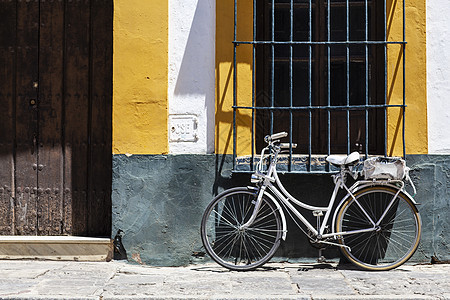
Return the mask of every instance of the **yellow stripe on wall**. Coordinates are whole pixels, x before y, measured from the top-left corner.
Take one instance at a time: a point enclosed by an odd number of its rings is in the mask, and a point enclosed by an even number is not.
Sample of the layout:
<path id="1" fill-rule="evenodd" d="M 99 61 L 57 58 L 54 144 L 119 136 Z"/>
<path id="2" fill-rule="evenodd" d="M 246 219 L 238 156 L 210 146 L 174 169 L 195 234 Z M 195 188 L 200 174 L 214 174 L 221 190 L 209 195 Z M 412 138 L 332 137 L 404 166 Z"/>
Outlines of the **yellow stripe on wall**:
<path id="1" fill-rule="evenodd" d="M 168 0 L 149 1 L 135 0 L 114 0 L 114 37 L 113 76 L 113 154 L 159 154 L 168 152 L 167 124 L 168 116 L 167 108 L 168 94 Z"/>
<path id="2" fill-rule="evenodd" d="M 234 74 L 233 65 L 234 14 L 234 0 L 220 0 L 216 2 L 216 117 L 215 115 L 216 124 L 215 145 L 216 153 L 225 154 L 233 154 L 233 78 Z M 252 45 L 239 45 L 237 48 L 237 95 L 238 105 L 243 106 L 251 106 L 252 102 Z M 251 131 L 252 117 L 251 110 L 238 110 L 236 117 L 237 138 L 236 147 L 238 151 L 237 155 L 243 155 L 251 153 Z M 253 0 L 238 0 L 237 40 L 246 41 L 253 39 Z"/>
<path id="3" fill-rule="evenodd" d="M 428 148 L 426 73 L 426 1 L 406 1 L 406 16 L 405 33 L 407 45 L 405 54 L 406 106 L 405 140 L 407 154 L 428 154 Z M 402 47 L 398 45 L 388 45 L 388 84 L 387 88 L 388 98 L 388 104 L 403 104 L 403 68 Z M 389 108 L 388 113 L 388 145 L 387 154 L 391 156 L 403 156 L 402 126 L 403 118 L 402 110 L 398 108 Z M 403 5 L 402 0 L 387 0 L 387 32 L 389 41 L 401 41 L 403 37 Z"/>

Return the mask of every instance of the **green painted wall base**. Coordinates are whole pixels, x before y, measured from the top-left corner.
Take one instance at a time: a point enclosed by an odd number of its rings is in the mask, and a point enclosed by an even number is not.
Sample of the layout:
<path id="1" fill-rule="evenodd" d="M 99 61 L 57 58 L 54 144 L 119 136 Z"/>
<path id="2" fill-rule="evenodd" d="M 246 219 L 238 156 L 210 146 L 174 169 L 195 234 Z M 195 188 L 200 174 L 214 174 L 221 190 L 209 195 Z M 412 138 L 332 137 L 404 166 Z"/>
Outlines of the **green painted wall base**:
<path id="1" fill-rule="evenodd" d="M 202 248 L 199 230 L 203 210 L 216 194 L 229 187 L 249 185 L 250 174 L 232 174 L 232 156 L 210 155 L 113 155 L 112 236 L 114 237 L 119 229 L 123 231 L 122 241 L 129 259 L 155 266 L 176 266 L 205 261 L 209 259 L 202 256 Z M 450 156 L 415 155 L 407 157 L 407 164 L 412 167 L 411 173 L 418 190 L 415 200 L 421 204 L 419 207 L 424 225 L 421 246 L 412 260 L 416 261 L 429 262 L 432 255 L 442 260 L 450 260 L 450 236 L 449 231 L 450 209 Z M 322 206 L 327 203 L 334 186 L 329 175 L 313 175 L 285 174 L 281 179 L 291 194 L 309 204 Z M 309 261 L 317 258 L 318 251 L 310 245 L 304 235 L 288 217 L 288 236 L 276 255 L 276 260 Z M 327 258 L 339 258 L 339 251 L 335 248 L 329 248 L 324 253 Z M 314 222 L 312 214 L 308 213 L 310 221 Z"/>
<path id="2" fill-rule="evenodd" d="M 407 158 L 407 165 L 411 167 L 411 177 L 417 188 L 417 194 L 414 198 L 420 204 L 418 207 L 421 215 L 423 228 L 421 242 L 416 257 L 420 258 L 424 258 L 429 262 L 432 255 L 440 260 L 445 261 L 450 261 L 450 155 L 409 155 Z"/>

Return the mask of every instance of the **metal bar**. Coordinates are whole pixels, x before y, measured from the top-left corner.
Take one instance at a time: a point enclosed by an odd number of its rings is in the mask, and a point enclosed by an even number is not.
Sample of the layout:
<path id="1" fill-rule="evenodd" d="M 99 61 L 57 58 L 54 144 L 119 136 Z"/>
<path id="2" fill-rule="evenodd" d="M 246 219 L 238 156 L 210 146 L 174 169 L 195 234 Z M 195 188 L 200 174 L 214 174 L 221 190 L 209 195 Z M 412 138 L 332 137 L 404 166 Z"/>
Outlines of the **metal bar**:
<path id="1" fill-rule="evenodd" d="M 308 81 L 309 97 L 308 101 L 310 108 L 312 105 L 312 46 L 313 45 L 309 44 L 308 49 L 309 59 L 308 64 Z M 308 137 L 309 141 L 308 146 L 308 163 L 307 167 L 308 171 L 311 171 L 311 166 L 312 144 L 312 111 L 308 109 L 308 118 L 309 122 L 308 127 Z M 308 37 L 309 42 L 312 42 L 312 4 L 311 0 L 309 2 L 309 39 Z"/>
<path id="2" fill-rule="evenodd" d="M 252 44 L 285 45 L 329 45 L 362 45 L 366 44 L 370 45 L 373 44 L 381 45 L 398 44 L 400 45 L 408 43 L 405 41 L 367 41 L 310 41 L 312 42 L 306 41 L 250 41 L 239 41 L 235 39 L 232 43 L 237 44 Z"/>
<path id="3" fill-rule="evenodd" d="M 346 98 L 346 102 L 347 106 L 350 106 L 350 53 L 349 44 L 346 44 Z M 347 141 L 347 154 L 351 153 L 350 152 L 350 111 L 346 109 Z M 349 0 L 346 0 L 346 39 L 347 43 L 350 39 L 349 36 L 350 29 L 349 31 L 350 26 L 349 19 Z"/>
<path id="4" fill-rule="evenodd" d="M 272 43 L 271 46 L 271 54 L 272 58 L 271 63 L 271 105 L 273 108 L 274 104 L 274 80 L 275 58 L 275 52 L 274 43 Z M 271 19 L 271 41 L 274 42 L 275 40 L 275 33 L 274 35 L 275 29 L 275 0 L 272 0 Z M 274 120 L 273 110 L 270 113 L 270 134 L 273 134 Z"/>
<path id="5" fill-rule="evenodd" d="M 385 44 L 384 47 L 384 63 L 385 67 L 384 74 L 384 104 L 387 104 L 387 83 L 388 85 L 387 78 L 387 44 Z M 384 135 L 385 151 L 384 155 L 387 156 L 387 109 L 385 106 L 384 113 Z M 387 21 L 386 4 L 386 0 L 384 0 L 383 3 L 384 26 L 384 40 L 387 41 Z"/>
<path id="6" fill-rule="evenodd" d="M 405 110 L 406 106 L 406 85 L 405 87 L 406 81 L 406 76 L 405 72 L 406 66 L 406 44 L 402 44 L 403 52 L 403 123 L 402 121 L 403 126 L 402 130 L 403 148 L 403 158 L 407 159 L 406 158 L 406 152 L 405 131 L 405 124 L 406 118 L 405 120 L 406 114 Z M 405 25 L 406 18 L 405 13 L 405 1 L 407 0 L 403 0 L 403 41 L 404 43 L 406 38 Z"/>
<path id="7" fill-rule="evenodd" d="M 368 44 L 366 44 L 365 47 L 365 105 L 369 105 L 369 65 Z M 365 153 L 365 157 L 367 160 L 369 149 L 368 145 L 369 143 L 369 112 L 366 108 L 365 113 L 365 147 L 364 151 Z M 365 41 L 368 41 L 369 37 L 369 31 L 368 22 L 369 24 L 368 15 L 368 2 L 369 1 L 365 0 Z"/>
<path id="8" fill-rule="evenodd" d="M 327 3 L 327 60 L 327 115 L 327 154 L 330 155 L 331 153 L 331 112 L 330 110 L 331 104 L 331 50 L 331 7 L 330 0 L 328 0 Z M 330 169 L 330 165 L 327 161 L 326 168 L 328 172 Z"/>
<path id="9" fill-rule="evenodd" d="M 407 107 L 407 105 L 397 104 L 381 104 L 377 105 L 363 105 L 341 106 L 303 106 L 295 107 L 297 106 L 289 107 L 274 107 L 276 106 L 271 107 L 249 106 L 233 106 L 233 108 L 244 109 L 268 110 L 330 110 L 328 111 L 337 110 L 357 110 L 374 109 L 394 107 L 401 107 L 399 108 Z"/>
<path id="10" fill-rule="evenodd" d="M 291 108 L 293 105 L 293 44 L 289 45 L 290 49 L 289 66 L 289 90 L 290 96 L 289 102 Z M 289 109 L 289 140 L 290 144 L 289 149 L 289 158 L 288 171 L 291 172 L 292 168 L 292 154 L 293 132 L 293 111 Z M 291 0 L 290 3 L 290 41 L 292 42 L 294 37 L 293 36 L 294 17 L 293 0 Z"/>
<path id="11" fill-rule="evenodd" d="M 316 175 L 323 174 L 336 174 L 340 172 L 338 171 L 299 171 L 294 171 L 296 170 L 288 172 L 291 174 L 318 174 Z M 247 170 L 237 170 L 233 169 L 232 172 L 232 173 L 249 174 L 253 173 L 253 171 Z M 278 170 L 277 171 L 277 172 L 281 173 L 284 171 Z"/>
<path id="12" fill-rule="evenodd" d="M 256 46 L 254 43 L 252 46 L 252 106 L 255 106 L 255 99 L 256 79 L 256 70 L 255 66 L 256 58 Z M 254 170 L 255 144 L 255 111 L 253 108 L 252 113 L 251 138 L 251 162 L 250 166 L 252 171 Z M 256 0 L 253 0 L 253 41 L 257 40 L 256 39 Z"/>
<path id="13" fill-rule="evenodd" d="M 233 170 L 235 167 L 235 162 L 237 154 L 236 145 L 236 140 L 237 136 L 236 129 L 236 111 L 238 107 L 237 106 L 237 87 L 236 89 L 237 84 L 236 65 L 236 50 L 237 44 L 234 44 L 233 61 Z M 237 31 L 237 0 L 235 0 L 234 3 L 234 38 L 236 41 Z"/>

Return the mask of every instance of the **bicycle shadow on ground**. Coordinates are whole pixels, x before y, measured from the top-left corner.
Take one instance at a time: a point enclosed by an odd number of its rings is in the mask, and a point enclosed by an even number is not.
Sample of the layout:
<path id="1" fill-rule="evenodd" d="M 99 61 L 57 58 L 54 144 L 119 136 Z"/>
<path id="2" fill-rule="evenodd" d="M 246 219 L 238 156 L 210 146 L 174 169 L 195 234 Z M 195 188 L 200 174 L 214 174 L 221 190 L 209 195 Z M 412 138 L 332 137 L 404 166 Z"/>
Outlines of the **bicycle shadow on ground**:
<path id="1" fill-rule="evenodd" d="M 341 268 L 335 264 L 337 263 L 328 263 L 307 263 L 303 264 L 295 263 L 279 264 L 281 263 L 272 263 L 274 264 L 269 263 L 263 266 L 259 267 L 254 270 L 248 271 L 237 271 L 229 270 L 225 268 L 218 265 L 217 266 L 211 265 L 192 268 L 193 271 L 206 272 L 222 273 L 237 272 L 264 272 L 285 271 L 293 269 L 299 271 L 305 272 L 311 270 L 322 270 L 326 269 L 333 270 L 338 270 Z M 350 269 L 351 265 L 349 265 L 346 269 Z M 356 270 L 358 268 L 353 268 Z"/>
<path id="2" fill-rule="evenodd" d="M 254 270 L 248 270 L 238 271 L 230 270 L 220 266 L 215 267 L 213 266 L 204 266 L 202 267 L 192 268 L 193 271 L 203 272 L 222 273 L 230 273 L 234 272 L 238 273 L 251 272 L 262 272 L 277 271 L 282 269 L 284 268 L 272 267 L 266 266 L 260 267 Z"/>
<path id="3" fill-rule="evenodd" d="M 355 266 L 350 263 L 339 264 L 333 263 L 300 264 L 296 263 L 291 265 L 292 264 L 288 264 L 283 266 L 270 266 L 270 262 L 269 264 L 250 271 L 237 271 L 229 270 L 223 267 L 219 266 L 204 266 L 192 268 L 193 271 L 203 272 L 220 273 L 239 273 L 250 272 L 248 273 L 257 272 L 266 272 L 289 271 L 293 271 L 304 272 L 321 270 L 344 271 L 371 272 L 378 272 L 376 271 L 370 271 L 364 270 Z M 401 272 L 411 272 L 411 270 L 403 269 L 400 267 L 390 271 Z M 384 271 L 378 271 L 381 272 L 386 272 Z"/>
<path id="4" fill-rule="evenodd" d="M 323 262 L 325 263 L 307 264 L 302 264 L 298 265 L 297 270 L 300 271 L 304 272 L 312 270 L 338 270 L 338 265 L 337 267 L 335 263 L 329 263 Z"/>
<path id="5" fill-rule="evenodd" d="M 203 265 L 205 266 L 200 266 L 191 268 L 192 271 L 203 272 L 221 273 L 225 273 L 234 272 L 236 271 L 232 271 L 220 266 L 221 265 Z"/>

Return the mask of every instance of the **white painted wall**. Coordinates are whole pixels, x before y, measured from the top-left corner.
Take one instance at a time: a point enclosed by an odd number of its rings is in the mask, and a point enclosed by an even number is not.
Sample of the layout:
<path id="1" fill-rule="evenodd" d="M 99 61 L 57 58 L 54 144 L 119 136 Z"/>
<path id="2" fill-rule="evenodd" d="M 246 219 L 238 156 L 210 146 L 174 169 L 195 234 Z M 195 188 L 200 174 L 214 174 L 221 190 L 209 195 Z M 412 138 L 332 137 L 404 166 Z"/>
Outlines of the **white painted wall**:
<path id="1" fill-rule="evenodd" d="M 436 154 L 443 153 L 450 154 L 450 16 L 450 4 L 448 0 L 427 0 L 427 93 L 428 127 L 428 146 L 430 154 Z"/>
<path id="2" fill-rule="evenodd" d="M 175 154 L 188 153 L 195 154 L 214 153 L 215 107 L 214 95 L 215 87 L 215 0 L 169 0 L 169 83 L 168 87 L 169 109 L 169 152 Z"/>

